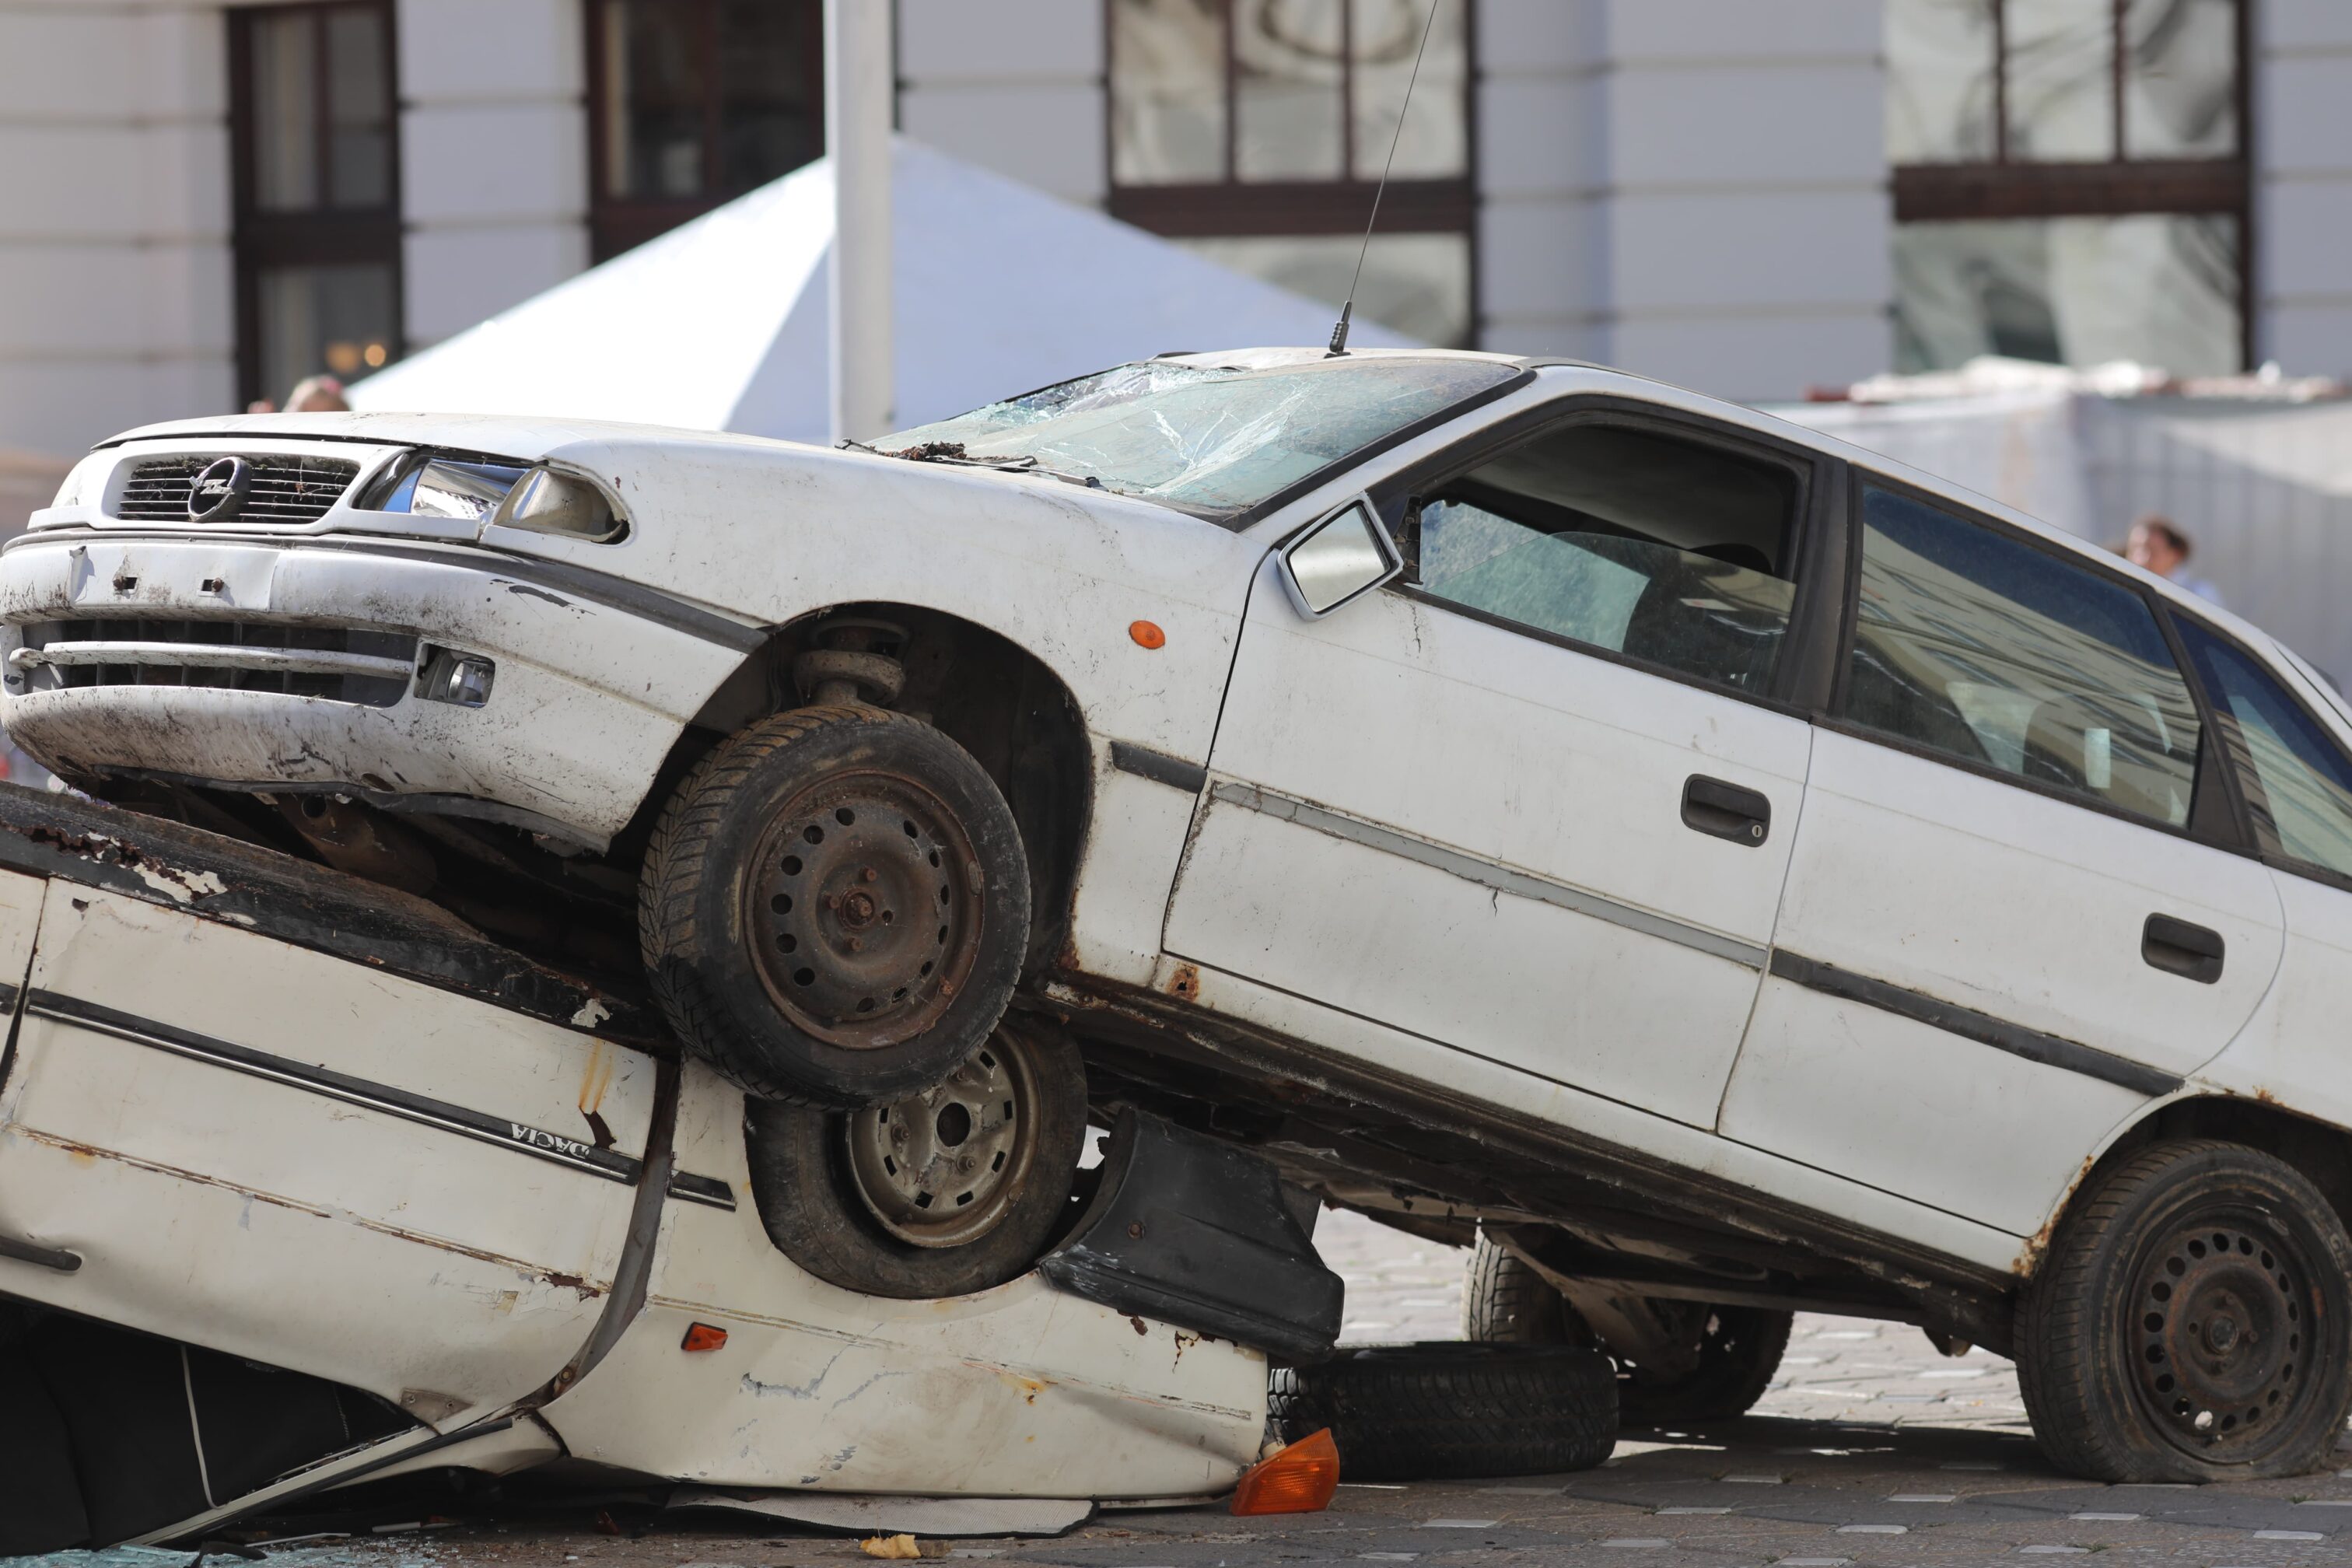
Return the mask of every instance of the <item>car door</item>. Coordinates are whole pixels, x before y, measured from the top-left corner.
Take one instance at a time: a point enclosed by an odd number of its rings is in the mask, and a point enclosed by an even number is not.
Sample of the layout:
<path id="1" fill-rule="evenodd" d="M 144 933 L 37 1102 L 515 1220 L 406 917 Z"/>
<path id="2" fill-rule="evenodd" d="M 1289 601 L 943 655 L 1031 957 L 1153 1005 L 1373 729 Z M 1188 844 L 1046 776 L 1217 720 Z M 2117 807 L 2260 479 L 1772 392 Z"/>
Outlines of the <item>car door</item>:
<path id="1" fill-rule="evenodd" d="M 1806 771 L 1808 725 L 1780 697 L 1818 469 L 1810 458 L 1718 427 L 1619 405 L 1552 410 L 1463 446 L 1371 498 L 1403 534 L 1405 577 L 1318 620 L 1293 606 L 1270 561 L 1252 593 L 1194 839 L 1171 901 L 1164 945 L 1177 956 L 1502 1064 L 1702 1127 L 1711 1127 L 1763 964 Z"/>
<path id="2" fill-rule="evenodd" d="M 2242 647 L 2194 617 L 2179 616 L 2176 621 L 2233 765 L 2258 849 L 2269 864 L 2282 900 L 2287 933 L 2280 973 L 2264 1014 L 2210 1070 L 2223 1083 L 2273 1096 L 2302 1114 L 2352 1125 L 2352 1076 L 2344 1072 L 2343 1022 L 2352 1012 L 2352 765 L 2336 730 L 2323 722 L 2326 699 L 2306 686 L 2303 697 Z"/>
<path id="3" fill-rule="evenodd" d="M 2233 844 L 2235 820 L 2189 684 L 2144 589 L 2059 547 L 1867 476 L 1861 484 L 1857 595 L 1835 710 L 1821 722 L 1769 973 L 1723 1110 L 1720 1131 L 1732 1139 L 2021 1235 L 2034 1231 L 2109 1131 L 2216 1055 L 2251 1016 L 2274 974 L 2282 947 L 2278 900 L 2263 868 Z"/>

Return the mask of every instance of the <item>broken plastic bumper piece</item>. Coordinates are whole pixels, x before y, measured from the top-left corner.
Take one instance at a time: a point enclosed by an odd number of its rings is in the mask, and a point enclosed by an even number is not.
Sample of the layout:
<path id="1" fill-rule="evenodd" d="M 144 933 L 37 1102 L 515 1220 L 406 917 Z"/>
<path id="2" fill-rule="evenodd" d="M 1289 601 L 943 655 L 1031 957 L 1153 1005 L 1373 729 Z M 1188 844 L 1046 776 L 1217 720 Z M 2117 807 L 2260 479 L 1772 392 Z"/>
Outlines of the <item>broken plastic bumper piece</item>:
<path id="1" fill-rule="evenodd" d="M 1342 1279 L 1322 1264 L 1310 1237 L 1315 1199 L 1284 1184 L 1273 1165 L 1245 1152 L 1130 1110 L 1122 1113 L 1108 1141 L 1098 1190 L 1069 1241 L 1040 1262 L 1041 1272 L 1063 1289 L 1120 1310 L 1246 1345 L 1288 1362 L 1317 1362 L 1330 1355 L 1339 1330 L 1344 1293 Z"/>

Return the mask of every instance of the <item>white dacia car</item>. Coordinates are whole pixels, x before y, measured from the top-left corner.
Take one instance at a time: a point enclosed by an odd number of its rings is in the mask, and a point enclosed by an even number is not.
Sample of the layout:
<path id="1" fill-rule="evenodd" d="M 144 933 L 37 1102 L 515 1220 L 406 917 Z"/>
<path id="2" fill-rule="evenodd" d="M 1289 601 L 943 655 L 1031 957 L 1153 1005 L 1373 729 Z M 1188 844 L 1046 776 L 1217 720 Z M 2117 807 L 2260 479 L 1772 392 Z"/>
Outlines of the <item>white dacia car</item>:
<path id="1" fill-rule="evenodd" d="M 2036 1432 L 2061 1466 L 2120 1481 L 2285 1474 L 2326 1464 L 2352 1402 L 2352 718 L 2324 679 L 2266 636 L 2110 557 L 1931 479 L 1759 414 L 1597 367 L 1464 353 L 1251 351 L 1132 363 L 849 450 L 595 424 L 393 415 L 223 418 L 141 429 L 100 446 L 0 558 L 0 715 L 16 742 L 93 795 L 374 877 L 618 995 L 648 989 L 682 1043 L 752 1093 L 767 1232 L 803 1269 L 870 1293 L 922 1298 L 992 1288 L 1027 1268 L 1064 1224 L 1087 1122 L 1131 1106 L 1253 1148 L 1315 1193 L 1475 1252 L 1469 1327 L 1485 1338 L 1599 1338 L 1620 1360 L 1627 1419 L 1699 1421 L 1744 1410 L 1769 1380 L 1795 1307 L 1877 1315 L 2015 1355 Z"/>

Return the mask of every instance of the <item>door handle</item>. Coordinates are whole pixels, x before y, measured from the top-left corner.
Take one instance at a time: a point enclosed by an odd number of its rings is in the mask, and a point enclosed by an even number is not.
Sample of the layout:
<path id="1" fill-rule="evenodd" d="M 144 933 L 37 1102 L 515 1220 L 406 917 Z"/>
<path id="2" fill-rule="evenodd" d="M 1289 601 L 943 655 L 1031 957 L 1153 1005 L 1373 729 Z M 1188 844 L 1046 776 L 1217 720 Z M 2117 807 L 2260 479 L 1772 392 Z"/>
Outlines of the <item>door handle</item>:
<path id="1" fill-rule="evenodd" d="M 2144 926 L 2142 950 L 2144 961 L 2151 966 L 2205 984 L 2218 982 L 2224 969 L 2225 944 L 2220 933 L 2205 927 L 2161 914 L 2150 914 Z"/>
<path id="2" fill-rule="evenodd" d="M 70 1252 L 45 1247 L 0 1235 L 0 1258 L 26 1263 L 68 1274 L 77 1272 L 82 1265 L 82 1258 Z"/>
<path id="3" fill-rule="evenodd" d="M 1752 847 L 1760 846 L 1768 837 L 1770 816 L 1770 802 L 1764 794 L 1706 775 L 1694 774 L 1687 779 L 1681 801 L 1681 820 L 1693 830 Z"/>

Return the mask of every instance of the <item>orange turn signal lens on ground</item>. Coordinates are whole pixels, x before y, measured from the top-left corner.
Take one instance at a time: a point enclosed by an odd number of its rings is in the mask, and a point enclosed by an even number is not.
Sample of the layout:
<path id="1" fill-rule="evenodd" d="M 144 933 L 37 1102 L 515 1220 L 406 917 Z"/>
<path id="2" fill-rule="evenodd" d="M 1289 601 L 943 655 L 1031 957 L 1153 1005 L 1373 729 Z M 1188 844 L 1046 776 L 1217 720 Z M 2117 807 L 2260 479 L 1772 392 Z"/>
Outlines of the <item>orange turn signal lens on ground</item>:
<path id="1" fill-rule="evenodd" d="M 1328 1428 L 1292 1444 L 1245 1471 L 1237 1486 L 1230 1511 L 1236 1515 L 1262 1515 L 1323 1511 L 1331 1504 L 1339 1479 L 1339 1454 Z"/>
<path id="2" fill-rule="evenodd" d="M 728 1342 L 728 1333 L 726 1330 L 701 1323 L 691 1324 L 682 1340 L 681 1349 L 688 1352 L 702 1352 L 719 1350 Z"/>
<path id="3" fill-rule="evenodd" d="M 1160 626 L 1150 620 L 1138 620 L 1130 624 L 1129 630 L 1131 639 L 1141 647 L 1150 650 L 1156 650 L 1165 646 L 1166 635 Z"/>

